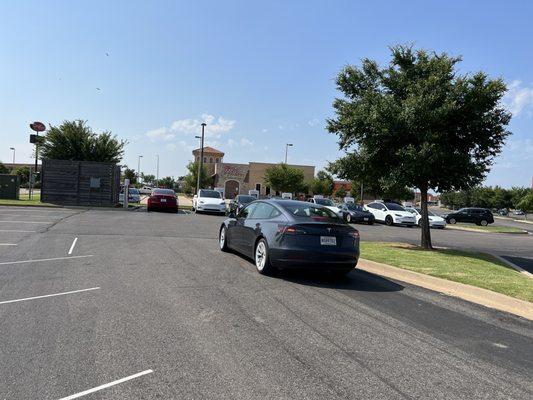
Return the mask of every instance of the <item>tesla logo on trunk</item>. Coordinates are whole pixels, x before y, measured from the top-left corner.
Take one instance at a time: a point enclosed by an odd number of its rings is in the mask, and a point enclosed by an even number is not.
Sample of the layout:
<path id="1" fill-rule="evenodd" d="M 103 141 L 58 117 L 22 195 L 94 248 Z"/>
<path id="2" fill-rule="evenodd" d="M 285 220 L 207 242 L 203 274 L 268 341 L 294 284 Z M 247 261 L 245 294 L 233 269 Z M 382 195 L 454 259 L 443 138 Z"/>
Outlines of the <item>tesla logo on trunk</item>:
<path id="1" fill-rule="evenodd" d="M 328 233 L 331 233 L 331 228 L 327 228 Z"/>

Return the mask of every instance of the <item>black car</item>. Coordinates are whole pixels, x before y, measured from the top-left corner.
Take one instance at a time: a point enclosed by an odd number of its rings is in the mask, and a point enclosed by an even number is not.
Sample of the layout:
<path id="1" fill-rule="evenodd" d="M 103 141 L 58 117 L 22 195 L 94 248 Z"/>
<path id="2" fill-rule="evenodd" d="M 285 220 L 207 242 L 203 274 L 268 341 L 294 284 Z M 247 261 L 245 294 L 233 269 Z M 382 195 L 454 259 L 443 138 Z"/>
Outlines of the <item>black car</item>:
<path id="1" fill-rule="evenodd" d="M 483 208 L 472 208 L 462 208 L 455 212 L 448 214 L 444 217 L 447 223 L 452 224 L 459 222 L 465 222 L 474 223 L 478 225 L 485 226 L 489 224 L 494 223 L 494 218 L 492 213 L 489 209 Z"/>
<path id="2" fill-rule="evenodd" d="M 344 203 L 339 206 L 339 209 L 342 214 L 345 221 L 349 223 L 366 223 L 372 225 L 375 221 L 375 217 L 370 211 L 364 210 L 362 206 L 356 204 L 349 202 L 351 203 Z"/>
<path id="3" fill-rule="evenodd" d="M 354 269 L 357 264 L 359 256 L 359 232 L 347 224 L 333 212 L 325 207 L 306 202 L 291 200 L 273 200 L 258 200 L 249 204 L 236 215 L 232 213 L 221 225 L 219 233 L 219 244 L 222 251 L 234 250 L 254 259 L 257 270 L 262 274 L 267 274 L 276 269 L 307 267 L 326 270 L 336 275 L 344 275 Z"/>
<path id="4" fill-rule="evenodd" d="M 256 197 L 249 195 L 238 195 L 230 202 L 229 207 L 229 212 L 235 212 L 236 214 L 240 212 L 246 205 L 256 200 Z"/>

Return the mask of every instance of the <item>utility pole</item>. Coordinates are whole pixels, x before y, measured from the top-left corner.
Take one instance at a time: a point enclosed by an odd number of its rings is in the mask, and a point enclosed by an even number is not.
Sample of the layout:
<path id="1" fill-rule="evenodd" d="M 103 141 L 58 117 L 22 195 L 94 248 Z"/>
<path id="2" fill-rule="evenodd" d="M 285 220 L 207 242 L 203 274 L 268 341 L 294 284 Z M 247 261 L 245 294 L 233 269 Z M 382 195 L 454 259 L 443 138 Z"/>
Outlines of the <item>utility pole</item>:
<path id="1" fill-rule="evenodd" d="M 202 128 L 201 139 L 200 160 L 198 169 L 197 184 L 197 188 L 196 193 L 197 191 L 197 194 L 200 189 L 201 178 L 203 166 L 204 145 L 204 135 L 206 123 L 201 124 Z"/>
<path id="2" fill-rule="evenodd" d="M 360 189 L 361 205 L 365 204 L 364 203 L 363 198 L 363 183 L 361 183 Z"/>
<path id="3" fill-rule="evenodd" d="M 285 159 L 285 164 L 287 164 L 288 154 L 288 147 L 292 147 L 293 145 L 292 143 L 288 143 L 286 144 Z"/>
<path id="4" fill-rule="evenodd" d="M 141 183 L 140 182 L 140 160 L 143 156 L 142 155 L 138 155 L 138 162 L 137 179 L 137 184 Z"/>
<path id="5" fill-rule="evenodd" d="M 13 151 L 13 155 L 12 159 L 13 169 L 15 168 L 15 155 L 16 149 L 14 147 L 10 147 L 10 151 L 11 150 Z"/>
<path id="6" fill-rule="evenodd" d="M 158 187 L 159 175 L 159 155 L 156 155 L 157 159 L 156 176 L 156 183 L 155 187 L 157 188 Z"/>

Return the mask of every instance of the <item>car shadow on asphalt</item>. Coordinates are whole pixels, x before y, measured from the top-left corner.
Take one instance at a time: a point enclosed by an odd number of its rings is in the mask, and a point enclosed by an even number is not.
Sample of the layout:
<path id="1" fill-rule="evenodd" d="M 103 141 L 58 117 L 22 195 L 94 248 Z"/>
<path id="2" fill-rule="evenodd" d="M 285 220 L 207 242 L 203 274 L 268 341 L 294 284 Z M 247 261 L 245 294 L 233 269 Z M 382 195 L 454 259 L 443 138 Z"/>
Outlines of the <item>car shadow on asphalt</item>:
<path id="1" fill-rule="evenodd" d="M 325 271 L 287 270 L 276 272 L 275 277 L 301 285 L 333 289 L 366 292 L 395 292 L 403 290 L 404 286 L 383 277 L 361 270 L 356 269 L 344 277 L 335 277 Z"/>

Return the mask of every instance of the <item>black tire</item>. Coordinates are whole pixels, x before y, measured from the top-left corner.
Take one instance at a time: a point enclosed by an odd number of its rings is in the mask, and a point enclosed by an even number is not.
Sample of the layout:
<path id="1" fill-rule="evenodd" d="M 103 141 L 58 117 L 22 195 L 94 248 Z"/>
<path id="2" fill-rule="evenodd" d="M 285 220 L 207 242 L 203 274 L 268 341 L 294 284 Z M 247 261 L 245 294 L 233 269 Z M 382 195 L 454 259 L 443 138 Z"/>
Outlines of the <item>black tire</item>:
<path id="1" fill-rule="evenodd" d="M 392 226 L 394 222 L 392 217 L 389 215 L 387 215 L 385 219 L 385 224 L 388 226 Z"/>
<path id="2" fill-rule="evenodd" d="M 418 225 L 421 229 L 422 227 L 422 219 L 420 219 L 418 223 Z"/>
<path id="3" fill-rule="evenodd" d="M 268 275 L 272 273 L 273 269 L 270 263 L 269 253 L 269 249 L 267 241 L 262 237 L 256 244 L 254 251 L 254 263 L 258 272 L 263 275 Z M 258 252 L 262 253 L 262 255 L 258 255 Z"/>
<path id="4" fill-rule="evenodd" d="M 488 225 L 488 221 L 484 219 L 482 220 L 478 223 L 482 226 L 486 226 Z"/>
<path id="5" fill-rule="evenodd" d="M 448 223 L 452 224 L 456 224 L 456 222 L 457 222 L 455 218 L 450 218 L 448 222 Z"/>
<path id="6" fill-rule="evenodd" d="M 226 226 L 224 226 L 220 229 L 219 234 L 219 246 L 220 250 L 224 252 L 228 252 L 229 250 L 229 248 L 227 242 L 227 230 Z"/>
<path id="7" fill-rule="evenodd" d="M 329 272 L 329 276 L 334 279 L 337 280 L 343 279 L 354 269 L 342 269 L 338 270 L 333 270 Z"/>
<path id="8" fill-rule="evenodd" d="M 153 209 L 149 207 L 147 207 L 147 212 L 151 212 Z"/>

